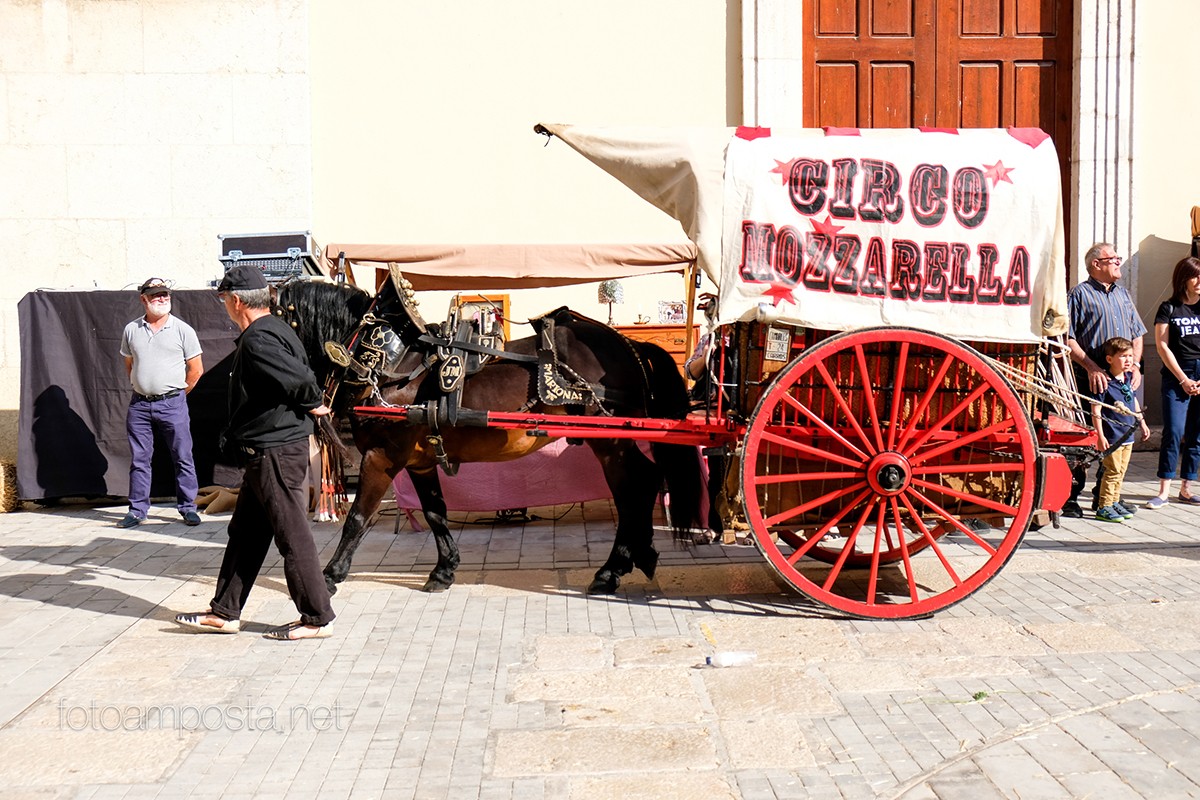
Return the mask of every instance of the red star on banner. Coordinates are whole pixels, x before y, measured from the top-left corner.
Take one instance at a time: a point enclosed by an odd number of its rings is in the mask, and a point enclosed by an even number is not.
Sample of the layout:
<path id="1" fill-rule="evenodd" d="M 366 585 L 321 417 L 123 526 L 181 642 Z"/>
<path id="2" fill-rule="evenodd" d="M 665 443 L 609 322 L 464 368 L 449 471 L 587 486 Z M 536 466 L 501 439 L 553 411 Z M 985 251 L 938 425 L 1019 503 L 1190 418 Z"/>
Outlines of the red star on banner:
<path id="1" fill-rule="evenodd" d="M 785 300 L 794 305 L 796 302 L 794 295 L 794 286 L 778 283 L 772 283 L 764 295 L 773 299 L 773 305 L 777 307 L 781 301 Z"/>
<path id="2" fill-rule="evenodd" d="M 786 162 L 781 162 L 776 159 L 776 167 L 769 172 L 772 174 L 780 174 L 783 178 L 783 182 L 786 184 L 793 165 L 795 161 L 794 159 Z"/>
<path id="3" fill-rule="evenodd" d="M 1001 181 L 1013 183 L 1009 175 L 1016 168 L 1005 168 L 1002 161 L 998 161 L 992 165 L 985 165 L 985 177 L 992 180 L 994 187 Z"/>
<path id="4" fill-rule="evenodd" d="M 826 235 L 831 241 L 838 231 L 842 230 L 845 226 L 834 225 L 830 215 L 828 213 L 824 222 L 814 219 L 810 219 L 814 232 Z"/>

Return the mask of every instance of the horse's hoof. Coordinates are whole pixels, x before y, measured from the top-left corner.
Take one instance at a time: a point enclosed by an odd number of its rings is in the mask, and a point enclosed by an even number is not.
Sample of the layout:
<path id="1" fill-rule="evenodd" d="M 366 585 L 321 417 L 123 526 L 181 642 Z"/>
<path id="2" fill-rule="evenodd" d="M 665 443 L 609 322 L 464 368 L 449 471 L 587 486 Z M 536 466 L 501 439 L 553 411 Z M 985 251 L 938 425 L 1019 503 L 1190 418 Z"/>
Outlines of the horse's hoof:
<path id="1" fill-rule="evenodd" d="M 327 577 L 325 580 L 328 591 L 331 596 L 335 595 L 338 590 L 337 584 L 331 579 Z"/>
<path id="2" fill-rule="evenodd" d="M 635 560 L 635 565 L 643 572 L 648 579 L 653 580 L 659 558 L 658 552 L 652 548 L 650 548 Z"/>
<path id="3" fill-rule="evenodd" d="M 614 575 L 607 578 L 602 578 L 598 576 L 590 583 L 586 590 L 586 594 L 590 595 L 595 594 L 615 594 L 620 584 L 620 579 Z"/>
<path id="4" fill-rule="evenodd" d="M 446 591 L 450 588 L 451 584 L 440 581 L 431 580 L 429 580 L 422 586 L 421 591 L 428 593 L 438 593 Z"/>

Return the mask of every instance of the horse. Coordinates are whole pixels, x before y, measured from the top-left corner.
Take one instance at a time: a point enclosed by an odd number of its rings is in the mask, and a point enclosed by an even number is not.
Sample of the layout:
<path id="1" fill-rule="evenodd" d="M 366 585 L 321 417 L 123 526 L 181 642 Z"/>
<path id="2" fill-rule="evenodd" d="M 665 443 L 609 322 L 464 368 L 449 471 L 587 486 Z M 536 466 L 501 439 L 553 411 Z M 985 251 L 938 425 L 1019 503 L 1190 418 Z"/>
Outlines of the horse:
<path id="1" fill-rule="evenodd" d="M 462 462 L 505 462 L 530 454 L 550 441 L 528 432 L 462 424 L 462 419 L 487 411 L 527 412 L 542 415 L 580 414 L 683 419 L 690 405 L 685 383 L 671 355 L 655 345 L 628 339 L 604 324 L 560 308 L 538 336 L 519 339 L 473 354 L 478 369 L 461 380 L 456 403 L 448 404 L 436 366 L 439 351 L 444 360 L 450 351 L 440 326 L 425 324 L 416 311 L 412 289 L 398 287 L 393 275 L 374 298 L 355 287 L 318 281 L 292 281 L 278 287 L 275 311 L 293 324 L 319 380 L 324 383 L 336 418 L 347 418 L 361 461 L 357 491 L 342 528 L 340 542 L 323 572 L 331 592 L 349 575 L 352 558 L 389 487 L 401 469 L 408 472 L 436 544 L 438 559 L 422 589 L 429 592 L 445 591 L 452 585 L 461 556 L 447 526 L 447 509 L 439 482 L 438 465 L 452 474 Z M 695 446 L 655 442 L 650 445 L 651 458 L 631 439 L 590 437 L 586 441 L 598 459 L 615 504 L 617 523 L 613 548 L 587 588 L 587 593 L 616 593 L 622 577 L 637 568 L 652 580 L 659 556 L 652 542 L 654 505 L 664 486 L 670 497 L 670 520 L 677 540 L 687 541 L 686 531 L 699 525 L 702 480 L 699 455 Z M 557 377 L 569 377 L 565 406 L 545 401 L 539 387 L 538 350 L 553 352 Z M 356 405 L 410 406 L 418 423 L 354 414 Z"/>

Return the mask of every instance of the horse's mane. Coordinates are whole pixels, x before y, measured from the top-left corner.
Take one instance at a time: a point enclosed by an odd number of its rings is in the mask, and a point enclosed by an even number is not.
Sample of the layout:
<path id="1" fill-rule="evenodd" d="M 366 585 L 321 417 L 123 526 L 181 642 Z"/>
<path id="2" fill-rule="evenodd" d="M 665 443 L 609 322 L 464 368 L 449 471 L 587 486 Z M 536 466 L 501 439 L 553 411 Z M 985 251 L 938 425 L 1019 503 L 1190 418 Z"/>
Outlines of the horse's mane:
<path id="1" fill-rule="evenodd" d="M 287 283 L 280 287 L 276 301 L 277 312 L 293 326 L 303 346 L 319 382 L 323 382 L 331 366 L 323 348 L 326 341 L 344 342 L 366 313 L 371 303 L 372 297 L 360 289 L 344 284 L 336 284 L 319 281 L 302 280 Z"/>

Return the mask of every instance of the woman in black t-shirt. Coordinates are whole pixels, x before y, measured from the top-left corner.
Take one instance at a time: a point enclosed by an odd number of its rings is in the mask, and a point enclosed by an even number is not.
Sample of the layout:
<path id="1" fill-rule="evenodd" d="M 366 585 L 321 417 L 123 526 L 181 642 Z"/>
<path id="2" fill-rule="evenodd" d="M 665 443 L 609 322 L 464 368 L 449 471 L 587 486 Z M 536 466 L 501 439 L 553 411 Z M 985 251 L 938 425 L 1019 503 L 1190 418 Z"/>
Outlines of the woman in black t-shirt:
<path id="1" fill-rule="evenodd" d="M 1159 493 L 1146 504 L 1151 508 L 1159 508 L 1167 502 L 1177 466 L 1181 476 L 1180 502 L 1200 505 L 1200 496 L 1191 493 L 1189 484 L 1197 479 L 1200 468 L 1200 259 L 1189 257 L 1176 264 L 1172 279 L 1172 297 L 1159 306 L 1154 325 L 1156 347 L 1163 362 L 1161 392 L 1164 427 L 1159 457 L 1158 476 L 1160 480 Z"/>

